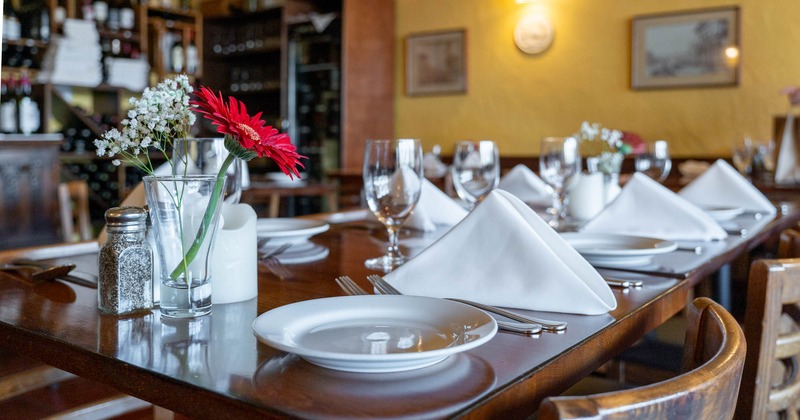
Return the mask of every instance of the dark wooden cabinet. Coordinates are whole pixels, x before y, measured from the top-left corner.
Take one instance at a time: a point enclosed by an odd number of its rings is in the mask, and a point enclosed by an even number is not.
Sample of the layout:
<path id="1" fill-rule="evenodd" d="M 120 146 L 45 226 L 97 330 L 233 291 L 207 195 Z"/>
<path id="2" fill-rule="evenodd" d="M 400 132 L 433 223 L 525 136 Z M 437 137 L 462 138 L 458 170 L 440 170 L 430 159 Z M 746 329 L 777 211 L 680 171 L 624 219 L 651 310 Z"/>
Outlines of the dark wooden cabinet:
<path id="1" fill-rule="evenodd" d="M 307 176 L 315 180 L 324 179 L 328 172 L 343 168 L 361 166 L 366 138 L 393 138 L 394 40 L 395 14 L 394 0 L 286 0 L 248 12 L 229 2 L 204 2 L 205 34 L 203 83 L 228 95 L 233 95 L 245 103 L 251 113 L 262 111 L 267 123 L 290 133 L 300 153 L 308 156 Z M 264 159 L 249 162 L 252 171 L 257 173 L 277 170 Z"/>
<path id="2" fill-rule="evenodd" d="M 57 191 L 59 180 L 59 159 L 61 135 L 9 136 L 0 135 L 0 249 L 7 249 L 60 242 L 58 231 L 60 226 L 57 196 Z"/>

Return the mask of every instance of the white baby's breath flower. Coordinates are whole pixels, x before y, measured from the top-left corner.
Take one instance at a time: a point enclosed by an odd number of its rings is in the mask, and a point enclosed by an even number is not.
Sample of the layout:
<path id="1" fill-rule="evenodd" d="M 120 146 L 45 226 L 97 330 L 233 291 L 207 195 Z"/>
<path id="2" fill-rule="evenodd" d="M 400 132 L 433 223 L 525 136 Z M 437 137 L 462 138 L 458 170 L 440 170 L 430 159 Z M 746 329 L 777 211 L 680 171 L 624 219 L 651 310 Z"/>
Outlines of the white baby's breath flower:
<path id="1" fill-rule="evenodd" d="M 95 141 L 98 155 L 111 157 L 119 155 L 126 161 L 152 174 L 152 166 L 148 162 L 143 162 L 138 156 L 146 152 L 150 146 L 164 153 L 176 138 L 187 137 L 189 128 L 195 121 L 195 116 L 189 103 L 190 97 L 193 90 L 186 75 L 179 75 L 161 82 L 154 88 L 146 88 L 139 98 L 129 98 L 131 108 L 127 114 L 127 118 L 121 122 L 121 131 L 113 128 Z M 121 163 L 121 159 L 116 159 L 112 162 L 116 165 Z"/>

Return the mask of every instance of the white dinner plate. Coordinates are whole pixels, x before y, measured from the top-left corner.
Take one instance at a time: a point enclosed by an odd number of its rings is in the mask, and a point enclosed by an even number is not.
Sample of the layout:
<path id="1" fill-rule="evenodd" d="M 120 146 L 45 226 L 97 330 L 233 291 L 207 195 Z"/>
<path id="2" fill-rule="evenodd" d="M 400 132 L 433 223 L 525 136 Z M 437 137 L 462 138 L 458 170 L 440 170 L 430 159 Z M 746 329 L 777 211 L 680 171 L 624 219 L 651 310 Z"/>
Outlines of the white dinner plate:
<path id="1" fill-rule="evenodd" d="M 743 213 L 745 208 L 737 207 L 704 207 L 703 210 L 714 219 L 717 221 L 725 221 L 730 220 Z"/>
<path id="2" fill-rule="evenodd" d="M 312 236 L 327 231 L 330 225 L 322 221 L 290 218 L 261 218 L 257 220 L 257 235 L 259 239 L 266 238 L 270 239 L 269 244 L 284 243 L 288 242 L 297 243 L 305 241 Z"/>
<path id="3" fill-rule="evenodd" d="M 591 264 L 623 267 L 645 265 L 651 262 L 653 256 L 660 254 L 671 252 L 677 249 L 677 243 L 661 239 L 637 236 L 610 234 L 600 234 L 572 232 L 560 235 Z"/>
<path id="4" fill-rule="evenodd" d="M 293 245 L 288 248 L 274 257 L 282 264 L 301 264 L 316 261 L 323 259 L 329 255 L 329 247 L 308 241 L 304 241 L 291 244 Z M 265 255 L 269 255 L 283 245 L 279 243 L 274 245 L 270 242 L 265 246 L 260 249 L 261 253 Z"/>
<path id="5" fill-rule="evenodd" d="M 443 361 L 450 355 L 477 347 L 491 339 L 497 332 L 497 322 L 485 312 L 457 302 L 427 297 L 391 295 L 364 295 L 335 297 L 310 300 L 287 305 L 266 312 L 255 319 L 253 329 L 258 340 L 277 349 L 296 354 L 311 363 L 331 369 L 354 372 L 393 372 L 421 368 Z"/>

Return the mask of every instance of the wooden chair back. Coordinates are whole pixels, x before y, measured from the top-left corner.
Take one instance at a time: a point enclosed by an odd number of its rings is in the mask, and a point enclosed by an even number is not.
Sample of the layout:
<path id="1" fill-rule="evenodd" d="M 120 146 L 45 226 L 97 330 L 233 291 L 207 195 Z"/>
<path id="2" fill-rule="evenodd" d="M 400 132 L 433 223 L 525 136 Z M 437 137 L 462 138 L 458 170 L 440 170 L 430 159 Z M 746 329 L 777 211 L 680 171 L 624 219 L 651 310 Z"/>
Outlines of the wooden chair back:
<path id="1" fill-rule="evenodd" d="M 778 253 L 778 258 L 800 258 L 800 231 L 793 229 L 786 229 L 781 233 L 779 242 Z"/>
<path id="2" fill-rule="evenodd" d="M 697 298 L 690 306 L 683 360 L 684 373 L 664 381 L 642 387 L 587 396 L 567 397 L 551 397 L 544 400 L 539 409 L 539 420 L 573 419 L 731 419 L 734 413 L 746 350 L 745 338 L 741 328 L 733 316 L 718 304 L 707 298 Z"/>
<path id="3" fill-rule="evenodd" d="M 72 242 L 89 240 L 93 238 L 89 210 L 89 191 L 87 183 L 81 180 L 61 183 L 58 188 L 58 195 L 62 233 L 62 238 L 64 242 Z"/>
<path id="4" fill-rule="evenodd" d="M 782 259 L 778 260 L 758 260 L 751 265 L 744 328 L 747 341 L 749 345 L 736 414 L 736 419 L 764 419 L 771 415 L 780 418 L 798 418 L 797 404 L 800 400 L 800 259 Z M 798 240 L 795 232 L 785 237 Z M 796 253 L 800 248 L 796 247 L 794 256 L 800 256 Z"/>

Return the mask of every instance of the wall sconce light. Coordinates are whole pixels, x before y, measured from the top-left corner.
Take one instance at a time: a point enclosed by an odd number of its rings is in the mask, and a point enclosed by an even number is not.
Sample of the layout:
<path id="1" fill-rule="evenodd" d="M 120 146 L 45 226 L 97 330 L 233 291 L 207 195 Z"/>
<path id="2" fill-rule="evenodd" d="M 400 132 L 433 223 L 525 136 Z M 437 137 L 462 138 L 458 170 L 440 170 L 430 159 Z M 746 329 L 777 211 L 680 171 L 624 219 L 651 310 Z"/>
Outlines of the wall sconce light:
<path id="1" fill-rule="evenodd" d="M 543 13 L 531 13 L 523 16 L 516 25 L 514 32 L 514 37 L 515 43 L 520 50 L 527 54 L 537 54 L 542 52 L 548 48 L 552 43 L 554 38 L 554 30 L 549 18 Z M 526 2 L 530 0 L 517 0 L 518 3 Z"/>

